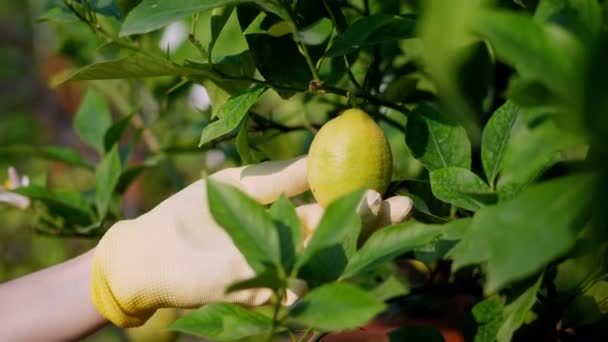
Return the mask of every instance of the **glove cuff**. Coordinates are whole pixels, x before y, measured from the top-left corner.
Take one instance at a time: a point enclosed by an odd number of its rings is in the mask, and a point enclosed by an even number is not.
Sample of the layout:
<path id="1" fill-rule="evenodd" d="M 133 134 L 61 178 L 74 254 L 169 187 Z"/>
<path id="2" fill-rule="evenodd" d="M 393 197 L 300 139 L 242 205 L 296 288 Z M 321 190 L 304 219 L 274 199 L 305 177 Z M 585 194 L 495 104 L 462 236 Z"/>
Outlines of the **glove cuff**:
<path id="1" fill-rule="evenodd" d="M 122 308 L 112 292 L 111 288 L 104 274 L 103 268 L 99 264 L 94 257 L 92 268 L 91 285 L 90 292 L 92 301 L 99 314 L 117 326 L 123 328 L 141 326 L 151 317 L 156 310 L 151 310 L 143 312 L 139 312 L 135 315 L 127 312 Z"/>

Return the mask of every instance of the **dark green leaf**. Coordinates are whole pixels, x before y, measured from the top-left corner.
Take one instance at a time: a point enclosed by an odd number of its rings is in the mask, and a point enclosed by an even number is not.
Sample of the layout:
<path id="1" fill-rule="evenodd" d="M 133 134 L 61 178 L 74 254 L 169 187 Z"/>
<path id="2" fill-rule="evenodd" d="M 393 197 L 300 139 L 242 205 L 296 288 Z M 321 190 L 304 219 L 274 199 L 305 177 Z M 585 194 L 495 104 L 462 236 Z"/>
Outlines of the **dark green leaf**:
<path id="1" fill-rule="evenodd" d="M 343 272 L 350 258 L 355 251 L 357 241 L 361 228 L 361 222 L 356 210 L 362 198 L 363 192 L 357 191 L 353 193 L 340 198 L 330 204 L 310 240 L 306 248 L 297 260 L 300 278 L 304 279 L 313 287 L 337 279 Z"/>
<path id="2" fill-rule="evenodd" d="M 497 109 L 491 117 L 483 131 L 482 140 L 481 155 L 483 168 L 489 183 L 492 188 L 496 178 L 500 170 L 505 148 L 506 148 L 510 133 L 520 108 L 508 101 Z"/>
<path id="3" fill-rule="evenodd" d="M 12 146 L 0 147 L 0 158 L 17 158 L 25 156 L 32 157 L 38 157 L 44 159 L 55 161 L 63 162 L 70 165 L 83 167 L 91 169 L 90 164 L 83 159 L 78 153 L 78 152 L 70 148 L 61 146 L 46 146 L 42 147 L 26 145 L 10 145 Z"/>
<path id="4" fill-rule="evenodd" d="M 390 342 L 418 341 L 433 342 L 441 342 L 445 341 L 443 336 L 441 332 L 437 328 L 430 326 L 412 326 L 402 327 L 398 329 L 394 330 L 389 333 Z"/>
<path id="5" fill-rule="evenodd" d="M 533 286 L 529 288 L 514 301 L 505 306 L 504 311 L 504 315 L 505 319 L 498 331 L 496 338 L 498 342 L 507 342 L 511 341 L 514 333 L 524 322 L 526 316 L 536 302 L 537 295 L 542 283 L 543 276 L 540 276 Z"/>
<path id="6" fill-rule="evenodd" d="M 197 336 L 211 339 L 215 341 L 231 341 L 246 337 L 260 335 L 269 332 L 272 326 L 272 320 L 265 315 L 248 310 L 236 304 L 226 303 L 211 303 L 175 321 L 170 327 L 173 330 L 178 331 Z"/>
<path id="7" fill-rule="evenodd" d="M 369 293 L 351 285 L 343 283 L 330 283 L 322 286 L 310 292 L 290 308 L 288 315 L 291 319 L 310 327 L 324 331 L 339 331 L 354 328 L 362 325 L 372 319 L 384 309 L 385 305 Z"/>
<path id="8" fill-rule="evenodd" d="M 402 254 L 418 247 L 426 245 L 441 235 L 441 226 L 435 225 L 428 225 L 413 221 L 399 224 L 384 228 L 374 233 L 367 241 L 360 250 L 355 253 L 350 260 L 343 275 L 344 278 L 353 276 L 359 273 L 369 270 Z"/>
<path id="9" fill-rule="evenodd" d="M 455 268 L 477 263 L 487 262 L 488 268 L 487 275 L 486 290 L 492 292 L 511 282 L 532 274 L 571 248 L 584 221 L 591 199 L 589 195 L 593 188 L 595 178 L 588 174 L 577 174 L 533 185 L 512 199 L 494 206 L 488 206 L 481 209 L 475 214 L 472 224 L 465 237 L 448 254 L 454 261 Z M 513 253 L 514 249 L 520 252 Z"/>
<path id="10" fill-rule="evenodd" d="M 234 187 L 215 181 L 211 178 L 207 178 L 207 194 L 210 211 L 216 221 L 228 234 L 247 261 L 256 272 L 260 272 L 270 265 L 280 266 L 280 253 L 279 238 L 271 217 L 263 206 Z"/>
<path id="11" fill-rule="evenodd" d="M 261 75 L 273 85 L 278 86 L 277 91 L 281 92 L 281 86 L 295 88 L 305 90 L 312 79 L 312 75 L 305 60 L 290 35 L 278 37 L 274 37 L 265 33 L 250 33 L 245 36 L 257 67 Z M 288 92 L 287 96 L 293 92 Z"/>
<path id="12" fill-rule="evenodd" d="M 334 57 L 348 54 L 360 48 L 382 43 L 408 38 L 412 37 L 415 29 L 415 20 L 384 14 L 375 14 L 361 18 L 348 27 L 346 31 L 336 38 L 331 48 L 325 54 L 326 57 Z"/>
<path id="13" fill-rule="evenodd" d="M 100 153 L 104 153 L 104 135 L 106 131 L 112 124 L 111 114 L 107 104 L 104 98 L 96 92 L 92 90 L 88 90 L 80 105 L 74 119 L 74 127 L 75 131 L 84 142 L 95 149 Z"/>
<path id="14" fill-rule="evenodd" d="M 512 103 L 523 108 L 546 108 L 549 112 L 553 112 L 556 110 L 552 106 L 559 104 L 559 100 L 556 101 L 556 95 L 546 86 L 541 82 L 514 77 L 509 81 L 509 85 L 506 96 Z"/>
<path id="15" fill-rule="evenodd" d="M 288 17 L 284 9 L 275 2 L 262 0 L 181 0 L 175 1 L 144 0 L 130 12 L 123 24 L 120 34 L 122 36 L 145 33 L 160 28 L 180 19 L 184 18 L 190 15 L 217 7 L 230 5 L 247 2 L 253 2 L 270 11 L 281 16 Z"/>
<path id="16" fill-rule="evenodd" d="M 226 293 L 229 293 L 241 290 L 248 289 L 256 289 L 265 288 L 275 290 L 285 287 L 284 281 L 282 281 L 274 270 L 266 270 L 252 278 L 235 283 L 231 285 L 226 289 Z"/>
<path id="17" fill-rule="evenodd" d="M 103 141 L 104 148 L 106 152 L 110 151 L 114 145 L 118 143 L 123 135 L 129 124 L 134 114 L 126 116 L 116 122 L 106 130 L 104 134 Z"/>
<path id="18" fill-rule="evenodd" d="M 445 257 L 449 250 L 453 248 L 463 236 L 465 236 L 471 225 L 472 218 L 462 218 L 453 220 L 441 226 L 442 232 L 441 236 L 437 239 L 434 240 L 429 244 L 420 248 L 415 249 L 415 255 L 417 259 L 429 265 Z"/>
<path id="19" fill-rule="evenodd" d="M 210 141 L 231 132 L 239 125 L 248 111 L 257 101 L 267 88 L 260 86 L 247 89 L 244 91 L 229 98 L 225 104 L 217 111 L 218 120 L 211 123 L 203 129 L 199 145 L 199 147 Z"/>
<path id="20" fill-rule="evenodd" d="M 279 235 L 281 254 L 281 261 L 286 272 L 290 272 L 296 260 L 296 254 L 298 254 L 302 248 L 303 229 L 300 220 L 292 203 L 285 196 L 281 196 L 270 208 L 270 215 L 275 225 Z"/>
<path id="21" fill-rule="evenodd" d="M 423 103 L 417 107 L 415 111 L 408 119 L 406 137 L 406 142 L 410 150 L 413 157 L 417 159 L 430 171 L 451 166 L 466 168 L 470 168 L 471 160 L 471 146 L 464 128 L 451 122 L 441 115 L 433 106 Z"/>
<path id="22" fill-rule="evenodd" d="M 82 194 L 77 192 L 59 191 L 52 191 L 43 187 L 35 185 L 30 185 L 26 187 L 21 187 L 10 191 L 16 193 L 18 193 L 31 199 L 40 201 L 44 203 L 57 214 L 67 217 L 76 216 L 84 222 L 90 222 L 89 219 L 94 215 L 91 207 L 82 196 Z"/>
<path id="23" fill-rule="evenodd" d="M 122 168 L 119 153 L 116 146 L 106 154 L 97 167 L 95 177 L 96 184 L 95 199 L 99 216 L 101 218 L 105 217 L 111 202 L 113 193 L 118 183 Z"/>
<path id="24" fill-rule="evenodd" d="M 446 202 L 468 210 L 475 211 L 484 206 L 484 203 L 470 194 L 478 194 L 491 193 L 487 184 L 475 174 L 467 169 L 456 167 L 448 167 L 430 172 L 430 177 L 432 193 L 439 199 Z"/>

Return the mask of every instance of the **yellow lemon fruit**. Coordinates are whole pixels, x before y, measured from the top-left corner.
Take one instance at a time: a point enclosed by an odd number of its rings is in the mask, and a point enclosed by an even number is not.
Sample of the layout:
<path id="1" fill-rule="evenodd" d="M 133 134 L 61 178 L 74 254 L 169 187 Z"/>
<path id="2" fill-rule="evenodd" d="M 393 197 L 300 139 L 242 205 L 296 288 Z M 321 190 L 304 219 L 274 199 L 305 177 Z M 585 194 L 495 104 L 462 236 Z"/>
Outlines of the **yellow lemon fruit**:
<path id="1" fill-rule="evenodd" d="M 389 144 L 381 128 L 364 111 L 357 109 L 350 109 L 323 125 L 313 140 L 308 155 L 308 179 L 311 190 L 318 203 L 325 207 L 335 199 L 358 189 L 362 188 L 375 190 L 382 194 L 385 192 L 390 182 L 392 171 L 392 156 Z"/>

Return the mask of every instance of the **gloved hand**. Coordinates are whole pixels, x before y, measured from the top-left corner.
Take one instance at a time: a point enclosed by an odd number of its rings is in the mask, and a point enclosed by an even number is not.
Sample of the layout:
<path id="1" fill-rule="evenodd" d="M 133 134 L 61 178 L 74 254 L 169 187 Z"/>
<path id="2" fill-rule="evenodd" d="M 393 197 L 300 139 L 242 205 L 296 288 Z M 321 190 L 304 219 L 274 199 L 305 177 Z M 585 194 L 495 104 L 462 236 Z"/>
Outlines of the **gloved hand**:
<path id="1" fill-rule="evenodd" d="M 149 212 L 135 219 L 118 222 L 109 229 L 97 246 L 93 256 L 91 293 L 93 302 L 100 314 L 118 326 L 129 327 L 141 325 L 160 307 L 195 308 L 211 302 L 225 301 L 254 306 L 264 304 L 272 297 L 269 289 L 250 289 L 226 294 L 225 289 L 233 283 L 251 278 L 254 273 L 225 231 L 216 224 L 207 206 L 205 180 L 199 180 L 161 203 Z M 281 195 L 293 196 L 308 190 L 306 157 L 291 160 L 269 162 L 237 168 L 226 169 L 209 176 L 216 180 L 236 186 L 261 203 L 270 204 Z M 411 200 L 400 195 L 383 201 L 377 192 L 367 191 L 358 210 L 366 230 L 404 220 L 412 206 Z M 316 203 L 296 208 L 307 235 L 314 230 L 324 210 Z"/>

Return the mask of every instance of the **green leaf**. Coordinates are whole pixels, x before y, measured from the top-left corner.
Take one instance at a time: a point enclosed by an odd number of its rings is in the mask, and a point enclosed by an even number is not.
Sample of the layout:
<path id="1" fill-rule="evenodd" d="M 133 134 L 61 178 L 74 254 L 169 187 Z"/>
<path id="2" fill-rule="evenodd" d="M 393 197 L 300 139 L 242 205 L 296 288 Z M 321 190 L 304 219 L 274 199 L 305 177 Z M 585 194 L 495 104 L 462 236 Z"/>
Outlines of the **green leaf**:
<path id="1" fill-rule="evenodd" d="M 229 98 L 223 106 L 217 111 L 218 120 L 213 122 L 204 128 L 202 132 L 201 138 L 199 143 L 199 147 L 212 140 L 229 133 L 237 128 L 249 110 L 257 101 L 267 88 L 260 86 L 247 89 L 246 90 Z"/>
<path id="2" fill-rule="evenodd" d="M 359 49 L 377 44 L 413 37 L 415 26 L 415 20 L 401 17 L 384 14 L 375 14 L 369 16 L 363 17 L 349 26 L 345 32 L 336 38 L 332 46 L 325 54 L 326 57 L 333 57 L 346 55 Z"/>
<path id="3" fill-rule="evenodd" d="M 112 125 L 112 120 L 110 111 L 104 98 L 96 92 L 92 90 L 88 90 L 79 107 L 74 119 L 74 127 L 75 131 L 82 140 L 90 146 L 94 148 L 100 153 L 104 153 L 104 134 L 108 128 Z"/>
<path id="4" fill-rule="evenodd" d="M 356 210 L 362 198 L 363 191 L 357 191 L 351 194 L 341 197 L 330 204 L 310 240 L 307 246 L 298 259 L 296 266 L 299 270 L 300 278 L 305 279 L 311 287 L 338 279 L 343 272 L 350 258 L 355 251 L 357 241 L 361 228 L 361 222 Z"/>
<path id="5" fill-rule="evenodd" d="M 509 139 L 510 133 L 520 108 L 508 101 L 497 109 L 491 117 L 483 131 L 482 139 L 481 154 L 483 169 L 490 185 L 492 187 L 500 170 L 505 148 Z"/>
<path id="6" fill-rule="evenodd" d="M 514 66 L 522 76 L 529 79 L 542 80 L 550 88 L 555 90 L 565 96 L 570 94 L 572 85 L 576 83 L 582 60 L 582 45 L 568 32 L 556 26 L 543 25 L 536 22 L 529 16 L 497 11 L 486 11 L 476 19 L 474 30 L 484 38 L 488 40 L 493 47 L 498 58 Z"/>
<path id="7" fill-rule="evenodd" d="M 96 183 L 95 192 L 95 202 L 97 206 L 98 213 L 100 218 L 104 218 L 110 205 L 114 191 L 118 183 L 122 168 L 119 153 L 117 148 L 115 145 L 104 157 L 96 168 L 95 179 Z"/>
<path id="8" fill-rule="evenodd" d="M 443 259 L 448 252 L 454 247 L 463 236 L 465 236 L 471 225 L 472 219 L 473 218 L 467 217 L 453 220 L 441 226 L 442 232 L 441 236 L 437 239 L 434 240 L 429 244 L 415 250 L 415 258 L 421 261 L 428 265 L 432 264 L 438 260 Z"/>
<path id="9" fill-rule="evenodd" d="M 279 235 L 279 244 L 281 252 L 281 261 L 286 272 L 290 272 L 296 260 L 296 254 L 300 252 L 302 248 L 303 229 L 299 218 L 293 205 L 287 197 L 281 196 L 271 207 L 269 212 Z"/>
<path id="10" fill-rule="evenodd" d="M 71 148 L 60 146 L 46 146 L 42 147 L 27 145 L 12 145 L 4 147 L 0 147 L 0 158 L 17 158 L 27 156 L 30 158 L 35 157 L 53 161 L 57 161 L 65 163 L 69 165 L 77 166 L 92 169 L 91 165 L 81 157 L 81 156 L 78 152 Z"/>
<path id="11" fill-rule="evenodd" d="M 504 306 L 502 300 L 497 296 L 493 296 L 476 304 L 472 309 L 472 313 L 475 320 L 478 324 L 477 328 L 475 332 L 474 342 L 492 342 L 496 341 L 496 337 L 503 321 L 503 314 Z"/>
<path id="12" fill-rule="evenodd" d="M 390 332 L 389 335 L 390 342 L 416 341 L 435 342 L 441 342 L 445 341 L 441 331 L 434 327 L 430 326 L 407 326 L 399 328 Z"/>
<path id="13" fill-rule="evenodd" d="M 100 62 L 86 66 L 72 74 L 66 77 L 57 79 L 53 81 L 54 86 L 60 84 L 66 81 L 85 80 L 98 80 L 111 79 L 134 78 L 156 77 L 163 76 L 189 76 L 193 75 L 202 76 L 212 76 L 210 68 L 207 64 L 200 65 L 196 68 L 177 65 L 165 59 L 141 54 L 135 54 L 131 56 L 113 60 Z"/>
<path id="14" fill-rule="evenodd" d="M 10 191 L 15 193 L 20 194 L 34 200 L 40 201 L 46 205 L 52 212 L 61 216 L 83 224 L 87 224 L 91 222 L 91 219 L 94 214 L 91 207 L 79 192 L 63 191 L 52 191 L 44 187 L 36 185 L 30 185 L 28 186 L 18 188 Z"/>
<path id="15" fill-rule="evenodd" d="M 491 193 L 490 189 L 486 183 L 475 174 L 467 169 L 456 167 L 449 167 L 430 172 L 431 189 L 434 196 L 443 201 L 474 212 L 485 205 L 471 194 L 478 194 Z"/>
<path id="16" fill-rule="evenodd" d="M 512 103 L 523 108 L 541 108 L 548 112 L 556 112 L 555 106 L 561 106 L 560 100 L 556 96 L 546 85 L 539 81 L 525 79 L 516 77 L 512 77 L 509 82 L 506 96 L 510 101 Z"/>
<path id="17" fill-rule="evenodd" d="M 478 16 L 486 1 L 453 0 L 449 1 L 422 1 L 421 16 L 418 29 L 423 48 L 421 57 L 424 61 L 425 69 L 431 77 L 439 95 L 442 100 L 446 114 L 465 127 L 475 146 L 479 144 L 481 131 L 475 109 L 470 105 L 471 101 L 465 92 L 469 89 L 461 87 L 463 66 L 471 61 L 470 56 L 475 57 L 475 45 L 471 44 L 474 40 L 471 30 L 471 24 L 477 21 Z M 486 69 L 482 63 L 476 67 Z"/>
<path id="18" fill-rule="evenodd" d="M 118 143 L 123 135 L 129 124 L 134 114 L 134 113 L 120 119 L 120 120 L 116 122 L 105 131 L 103 139 L 104 150 L 107 152 L 111 150 L 114 145 Z"/>
<path id="19" fill-rule="evenodd" d="M 213 55 L 213 50 L 219 36 L 222 30 L 233 12 L 234 8 L 233 6 L 226 6 L 222 8 L 216 8 L 212 13 L 210 21 L 211 35 L 211 40 L 209 44 L 207 51 L 211 59 Z"/>
<path id="20" fill-rule="evenodd" d="M 155 30 L 193 14 L 217 7 L 249 2 L 253 2 L 270 11 L 280 16 L 287 17 L 284 9 L 276 3 L 271 1 L 259 0 L 180 0 L 169 1 L 149 0 L 143 0 L 140 4 L 131 11 L 123 23 L 120 34 L 122 36 L 145 33 Z"/>
<path id="21" fill-rule="evenodd" d="M 296 32 L 294 37 L 299 41 L 308 45 L 320 45 L 328 39 L 331 34 L 333 29 L 333 25 L 330 19 L 323 17 L 311 25 Z"/>
<path id="22" fill-rule="evenodd" d="M 236 145 L 237 151 L 241 160 L 241 164 L 244 165 L 253 164 L 253 158 L 251 155 L 250 148 L 248 140 L 248 136 L 247 127 L 248 127 L 247 120 L 248 122 L 246 115 L 242 120 L 241 124 L 239 126 L 239 130 L 236 139 Z"/>
<path id="23" fill-rule="evenodd" d="M 265 288 L 275 290 L 286 287 L 284 281 L 279 278 L 276 271 L 272 270 L 266 270 L 252 278 L 248 279 L 235 283 L 231 285 L 226 289 L 226 293 L 229 293 L 241 290 L 248 289 L 256 289 Z"/>
<path id="24" fill-rule="evenodd" d="M 252 268 L 257 272 L 261 272 L 269 265 L 280 266 L 280 253 L 279 238 L 271 217 L 263 206 L 234 187 L 214 181 L 212 177 L 207 179 L 207 196 L 211 213 L 216 222 L 226 231 Z"/>
<path id="25" fill-rule="evenodd" d="M 451 166 L 466 168 L 470 168 L 471 160 L 471 146 L 464 128 L 455 124 L 444 117 L 430 104 L 423 103 L 418 106 L 414 112 L 408 119 L 406 130 L 406 143 L 413 157 L 418 160 L 430 171 Z"/>
<path id="26" fill-rule="evenodd" d="M 426 245 L 441 235 L 441 226 L 435 225 L 428 225 L 413 221 L 394 225 L 377 231 L 370 237 L 360 250 L 355 253 L 350 260 L 342 277 L 347 278 L 369 270 L 402 254 L 412 250 L 418 247 Z"/>
<path id="27" fill-rule="evenodd" d="M 567 148 L 583 145 L 582 139 L 560 129 L 553 120 L 546 120 L 530 129 L 523 123 L 517 124 L 505 148 L 501 171 L 497 183 L 497 190 L 501 197 L 506 199 L 515 195 L 535 180 L 547 169 L 563 158 L 560 152 Z"/>
<path id="28" fill-rule="evenodd" d="M 174 322 L 170 327 L 171 330 L 177 331 L 218 341 L 232 341 L 246 337 L 260 335 L 269 332 L 272 326 L 272 320 L 263 314 L 248 310 L 236 304 L 226 303 L 210 303 L 195 311 L 190 313 Z"/>
<path id="29" fill-rule="evenodd" d="M 505 319 L 497 333 L 496 338 L 498 342 L 507 342 L 511 341 L 514 333 L 524 322 L 526 316 L 536 302 L 537 294 L 541 287 L 543 276 L 540 276 L 533 286 L 529 288 L 514 301 L 505 306 L 504 311 L 504 315 Z"/>
<path id="30" fill-rule="evenodd" d="M 378 314 L 384 310 L 385 305 L 369 293 L 349 284 L 341 283 L 330 283 L 322 286 L 311 291 L 289 309 L 288 317 L 303 325 L 324 331 L 340 331 L 357 327 L 362 325 L 372 319 Z"/>
<path id="31" fill-rule="evenodd" d="M 448 254 L 454 261 L 454 269 L 467 265 L 486 262 L 488 266 L 487 271 L 486 291 L 492 292 L 511 282 L 532 274 L 556 258 L 568 251 L 573 245 L 577 235 L 584 223 L 591 199 L 589 195 L 593 189 L 595 179 L 589 174 L 575 174 L 531 186 L 512 199 L 497 205 L 484 207 L 475 214 L 472 224 L 464 238 Z M 514 249 L 520 252 L 513 253 Z"/>
<path id="32" fill-rule="evenodd" d="M 312 79 L 312 75 L 304 58 L 290 35 L 274 37 L 265 33 L 251 33 L 245 35 L 256 66 L 263 77 L 274 86 L 277 86 L 276 90 L 284 97 L 289 97 L 294 92 L 282 92 L 281 87 L 297 88 L 303 91 L 307 89 L 309 83 Z"/>

